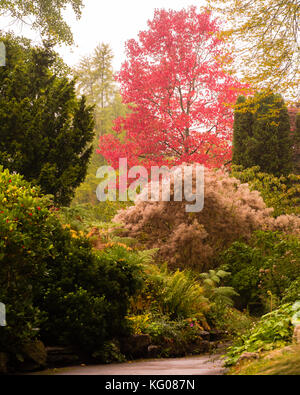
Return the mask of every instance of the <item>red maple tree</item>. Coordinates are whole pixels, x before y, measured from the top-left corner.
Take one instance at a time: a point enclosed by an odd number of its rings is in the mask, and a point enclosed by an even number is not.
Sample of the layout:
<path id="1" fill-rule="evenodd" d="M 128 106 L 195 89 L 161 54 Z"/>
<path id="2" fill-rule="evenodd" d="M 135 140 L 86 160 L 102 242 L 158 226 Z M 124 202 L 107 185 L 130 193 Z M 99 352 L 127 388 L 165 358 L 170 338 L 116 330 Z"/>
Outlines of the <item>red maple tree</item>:
<path id="1" fill-rule="evenodd" d="M 140 164 L 148 168 L 153 165 L 178 165 L 182 163 L 197 162 L 209 167 L 218 167 L 231 159 L 231 149 L 233 114 L 231 105 L 235 102 L 238 95 L 245 87 L 232 76 L 224 71 L 224 64 L 230 57 L 224 41 L 220 38 L 218 21 L 213 19 L 209 12 L 197 13 L 195 6 L 185 10 L 177 11 L 155 10 L 154 19 L 148 22 L 148 30 L 140 32 L 137 41 L 133 39 L 126 42 L 126 60 L 117 76 L 120 85 L 123 102 L 129 105 L 131 112 L 115 121 L 114 133 L 101 136 L 98 150 L 114 168 L 118 167 L 119 158 L 127 158 L 129 167 Z"/>

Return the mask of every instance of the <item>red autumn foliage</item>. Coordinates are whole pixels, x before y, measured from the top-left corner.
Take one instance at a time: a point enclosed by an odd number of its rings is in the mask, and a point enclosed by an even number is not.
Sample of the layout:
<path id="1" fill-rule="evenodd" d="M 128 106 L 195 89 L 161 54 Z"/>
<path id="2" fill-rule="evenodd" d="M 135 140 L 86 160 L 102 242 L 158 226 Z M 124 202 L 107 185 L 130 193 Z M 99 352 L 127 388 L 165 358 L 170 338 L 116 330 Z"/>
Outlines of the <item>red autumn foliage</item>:
<path id="1" fill-rule="evenodd" d="M 129 40 L 126 45 L 127 60 L 122 66 L 117 78 L 120 84 L 123 101 L 130 106 L 131 113 L 117 119 L 114 128 L 115 134 L 108 134 L 101 137 L 98 150 L 114 168 L 118 167 L 118 159 L 127 157 L 129 167 L 142 163 L 147 169 L 152 165 L 175 165 L 194 162 L 203 164 L 207 167 L 219 167 L 231 158 L 231 149 L 233 114 L 231 105 L 235 102 L 237 97 L 246 87 L 238 82 L 235 78 L 224 71 L 224 63 L 229 62 L 230 58 L 225 42 L 219 36 L 220 29 L 218 21 L 213 19 L 209 12 L 198 14 L 195 7 L 191 7 L 186 10 L 177 11 L 156 10 L 152 21 L 148 21 L 148 30 L 139 33 L 138 40 Z"/>

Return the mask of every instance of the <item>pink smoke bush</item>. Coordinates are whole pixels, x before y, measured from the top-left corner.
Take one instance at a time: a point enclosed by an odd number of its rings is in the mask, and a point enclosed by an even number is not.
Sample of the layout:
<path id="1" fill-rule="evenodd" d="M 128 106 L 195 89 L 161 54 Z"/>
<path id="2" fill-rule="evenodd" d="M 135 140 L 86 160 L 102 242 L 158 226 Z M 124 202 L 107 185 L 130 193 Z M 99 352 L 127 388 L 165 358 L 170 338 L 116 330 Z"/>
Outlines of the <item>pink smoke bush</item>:
<path id="1" fill-rule="evenodd" d="M 119 212 L 114 219 L 114 222 L 121 223 L 125 229 L 126 236 L 137 238 L 145 248 L 159 248 L 157 258 L 161 261 L 165 261 L 173 268 L 192 268 L 202 272 L 216 266 L 216 256 L 233 242 L 239 240 L 248 241 L 255 230 L 279 230 L 300 235 L 300 216 L 284 215 L 277 218 L 272 217 L 273 209 L 267 207 L 258 191 L 250 191 L 248 184 L 243 184 L 223 170 L 214 171 L 206 168 L 204 179 L 204 209 L 197 213 L 187 213 L 185 208 L 187 201 L 178 202 L 172 201 L 174 194 L 174 179 L 171 181 L 171 201 L 162 201 L 154 202 L 137 199 L 134 206 Z M 152 189 L 154 185 L 148 184 Z M 153 188 L 158 188 L 157 183 Z"/>

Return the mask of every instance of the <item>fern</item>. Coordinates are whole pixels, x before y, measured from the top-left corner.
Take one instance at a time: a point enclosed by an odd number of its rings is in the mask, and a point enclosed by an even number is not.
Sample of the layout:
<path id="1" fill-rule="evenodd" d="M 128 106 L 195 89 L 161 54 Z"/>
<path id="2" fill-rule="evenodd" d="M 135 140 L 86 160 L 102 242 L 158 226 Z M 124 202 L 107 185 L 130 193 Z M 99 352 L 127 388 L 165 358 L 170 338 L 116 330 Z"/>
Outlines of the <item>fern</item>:
<path id="1" fill-rule="evenodd" d="M 153 263 L 153 261 L 154 257 L 158 250 L 159 249 L 149 249 L 151 250 L 146 250 L 138 251 L 138 254 L 142 261 L 144 265 L 148 265 Z"/>
<path id="2" fill-rule="evenodd" d="M 221 302 L 226 305 L 230 306 L 234 304 L 232 299 L 234 296 L 238 296 L 238 293 L 231 287 L 224 286 L 220 286 L 222 279 L 229 276 L 231 274 L 223 270 L 214 271 L 210 269 L 208 273 L 202 273 L 198 276 L 202 279 L 206 297 L 211 301 L 217 302 Z"/>
<path id="3" fill-rule="evenodd" d="M 165 282 L 165 287 L 163 293 L 163 305 L 166 313 L 169 313 L 173 317 L 179 317 L 186 318 L 198 313 L 202 312 L 208 308 L 208 301 L 204 295 L 204 290 L 196 279 L 192 277 L 190 272 L 176 270 L 176 272 L 168 276 Z"/>

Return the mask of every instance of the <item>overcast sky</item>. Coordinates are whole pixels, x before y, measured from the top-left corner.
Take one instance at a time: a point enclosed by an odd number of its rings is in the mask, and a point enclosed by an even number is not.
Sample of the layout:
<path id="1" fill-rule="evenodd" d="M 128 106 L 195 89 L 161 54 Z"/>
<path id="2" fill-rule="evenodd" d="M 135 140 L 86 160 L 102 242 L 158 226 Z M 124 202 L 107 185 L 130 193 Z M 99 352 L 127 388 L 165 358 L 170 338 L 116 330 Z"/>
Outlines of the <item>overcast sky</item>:
<path id="1" fill-rule="evenodd" d="M 143 30 L 147 28 L 147 20 L 152 19 L 155 8 L 161 8 L 178 10 L 193 5 L 199 7 L 205 5 L 205 0 L 99 0 L 84 0 L 85 7 L 83 9 L 82 18 L 78 21 L 71 10 L 65 11 L 65 19 L 71 27 L 74 36 L 75 46 L 71 47 L 62 47 L 57 50 L 62 56 L 66 63 L 72 66 L 79 62 L 80 57 L 92 53 L 93 49 L 101 42 L 110 44 L 114 54 L 114 60 L 113 64 L 115 71 L 119 70 L 121 63 L 125 60 L 124 49 L 124 45 L 127 40 L 132 38 L 136 38 L 139 31 Z M 5 30 L 12 29 L 16 34 L 27 36 L 35 41 L 39 41 L 38 33 L 31 31 L 27 27 L 14 24 L 11 28 L 8 19 L 0 19 L 1 28 Z"/>

